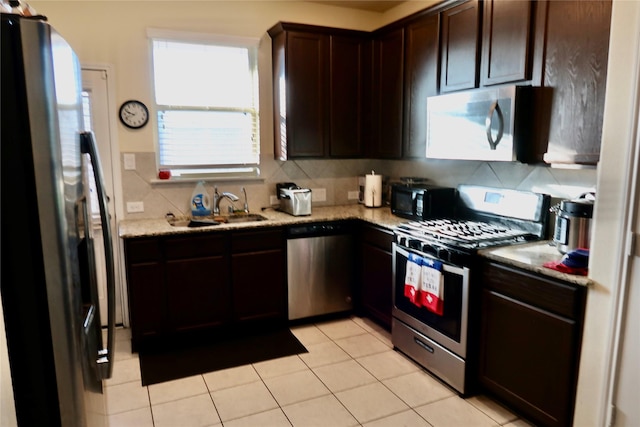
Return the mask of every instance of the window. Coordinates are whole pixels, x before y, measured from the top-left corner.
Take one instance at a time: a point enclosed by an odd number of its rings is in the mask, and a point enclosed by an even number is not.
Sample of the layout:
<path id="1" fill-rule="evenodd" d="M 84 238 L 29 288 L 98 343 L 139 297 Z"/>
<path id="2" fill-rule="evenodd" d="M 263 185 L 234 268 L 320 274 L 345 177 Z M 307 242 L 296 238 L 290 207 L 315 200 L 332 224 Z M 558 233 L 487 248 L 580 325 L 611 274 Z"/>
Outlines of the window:
<path id="1" fill-rule="evenodd" d="M 225 176 L 257 176 L 259 172 L 259 138 L 257 64 L 257 39 L 252 39 L 204 35 L 198 34 L 148 30 L 152 45 L 155 99 L 157 115 L 159 168 L 170 169 L 174 177 Z"/>

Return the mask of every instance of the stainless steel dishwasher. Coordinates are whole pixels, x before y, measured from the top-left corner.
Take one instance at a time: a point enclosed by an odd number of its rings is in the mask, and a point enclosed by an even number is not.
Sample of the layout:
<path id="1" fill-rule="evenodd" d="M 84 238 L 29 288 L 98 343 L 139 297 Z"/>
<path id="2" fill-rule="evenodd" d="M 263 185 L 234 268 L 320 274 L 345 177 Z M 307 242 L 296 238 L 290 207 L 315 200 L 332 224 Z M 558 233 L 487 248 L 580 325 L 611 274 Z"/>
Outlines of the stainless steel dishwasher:
<path id="1" fill-rule="evenodd" d="M 353 308 L 352 295 L 356 259 L 352 224 L 338 221 L 296 225 L 287 228 L 288 295 L 288 306 L 289 320 L 349 311 Z"/>

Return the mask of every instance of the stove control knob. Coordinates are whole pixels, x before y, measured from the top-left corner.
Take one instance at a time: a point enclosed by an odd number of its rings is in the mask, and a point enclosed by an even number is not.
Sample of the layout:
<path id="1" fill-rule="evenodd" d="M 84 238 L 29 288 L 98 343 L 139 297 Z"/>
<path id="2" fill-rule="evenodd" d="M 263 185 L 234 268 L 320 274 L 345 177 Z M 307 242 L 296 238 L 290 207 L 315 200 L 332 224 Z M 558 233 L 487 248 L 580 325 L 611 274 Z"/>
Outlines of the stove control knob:
<path id="1" fill-rule="evenodd" d="M 467 261 L 467 257 L 468 256 L 463 253 L 457 252 L 451 252 L 449 255 L 449 261 L 453 264 L 460 265 L 464 265 Z"/>
<path id="2" fill-rule="evenodd" d="M 407 239 L 407 246 L 410 248 L 418 250 L 421 250 L 421 241 L 416 239 Z"/>
<path id="3" fill-rule="evenodd" d="M 449 250 L 441 247 L 442 248 L 438 248 L 437 253 L 436 255 L 442 260 L 446 261 L 450 261 L 451 254 Z"/>
<path id="4" fill-rule="evenodd" d="M 422 251 L 427 254 L 437 257 L 438 255 L 438 249 L 437 247 L 433 245 L 428 243 L 424 243 L 422 246 Z"/>

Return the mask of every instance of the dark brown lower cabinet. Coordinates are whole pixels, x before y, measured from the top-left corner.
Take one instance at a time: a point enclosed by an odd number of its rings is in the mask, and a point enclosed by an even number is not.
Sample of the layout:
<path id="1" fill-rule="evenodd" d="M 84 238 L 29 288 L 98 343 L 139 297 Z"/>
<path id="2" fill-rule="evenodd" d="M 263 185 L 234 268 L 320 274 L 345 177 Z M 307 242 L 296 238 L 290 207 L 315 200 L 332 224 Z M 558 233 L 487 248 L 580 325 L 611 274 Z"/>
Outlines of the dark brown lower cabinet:
<path id="1" fill-rule="evenodd" d="M 166 292 L 168 329 L 177 333 L 192 330 L 220 326 L 230 321 L 231 310 L 228 303 L 230 295 L 228 280 L 228 270 L 225 257 L 221 255 L 195 259 L 179 260 L 169 260 L 166 264 Z"/>
<path id="2" fill-rule="evenodd" d="M 282 228 L 263 231 L 252 231 L 233 233 L 232 238 L 232 248 L 231 271 L 232 281 L 234 322 L 249 323 L 253 324 L 258 323 L 287 321 L 286 248 Z"/>
<path id="3" fill-rule="evenodd" d="M 392 250 L 393 234 L 390 230 L 363 224 L 361 231 L 361 247 L 360 302 L 362 314 L 376 321 L 387 329 L 391 331 L 392 301 Z"/>
<path id="4" fill-rule="evenodd" d="M 285 241 L 282 228 L 264 230 L 209 233 L 174 236 L 160 236 L 125 240 L 125 251 L 133 350 L 137 351 L 147 346 L 160 345 L 198 338 L 207 334 L 223 334 L 235 332 L 255 321 L 269 326 L 276 322 L 285 322 L 287 312 Z M 274 321 L 267 325 L 264 320 Z"/>
<path id="5" fill-rule="evenodd" d="M 485 390 L 539 426 L 568 426 L 572 425 L 586 295 L 584 287 L 543 277 L 498 264 L 488 263 L 483 270 L 482 313 L 479 367 L 479 382 Z"/>

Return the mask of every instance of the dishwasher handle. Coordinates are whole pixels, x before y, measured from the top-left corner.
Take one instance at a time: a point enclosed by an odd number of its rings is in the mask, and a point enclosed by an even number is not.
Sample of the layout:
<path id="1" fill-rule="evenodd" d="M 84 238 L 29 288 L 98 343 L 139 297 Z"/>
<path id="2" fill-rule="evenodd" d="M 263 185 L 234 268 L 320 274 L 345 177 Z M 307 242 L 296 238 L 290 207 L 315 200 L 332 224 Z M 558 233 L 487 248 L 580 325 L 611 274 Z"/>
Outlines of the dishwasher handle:
<path id="1" fill-rule="evenodd" d="M 287 227 L 286 234 L 287 239 L 291 239 L 315 237 L 334 235 L 347 234 L 351 233 L 353 229 L 350 224 L 342 222 L 324 222 L 320 223 L 304 224 Z"/>

